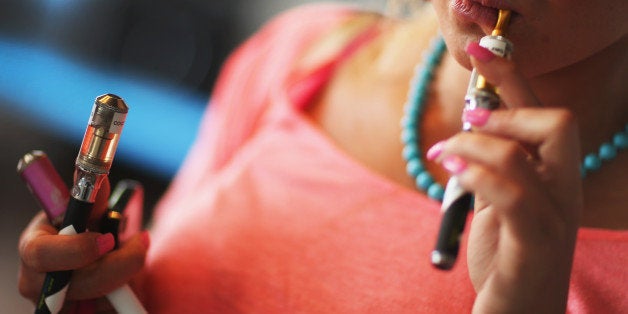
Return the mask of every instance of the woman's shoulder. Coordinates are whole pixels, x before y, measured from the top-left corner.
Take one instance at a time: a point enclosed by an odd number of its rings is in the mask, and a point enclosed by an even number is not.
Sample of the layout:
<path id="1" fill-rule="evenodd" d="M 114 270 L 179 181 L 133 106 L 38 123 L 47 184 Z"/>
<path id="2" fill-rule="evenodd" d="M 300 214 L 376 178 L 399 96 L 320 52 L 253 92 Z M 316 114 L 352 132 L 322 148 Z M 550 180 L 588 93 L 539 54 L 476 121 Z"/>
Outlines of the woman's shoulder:
<path id="1" fill-rule="evenodd" d="M 434 35 L 437 30 L 437 25 L 436 16 L 430 4 L 418 7 L 411 18 L 402 18 L 375 11 L 353 7 L 348 7 L 351 11 L 346 15 L 341 23 L 335 27 L 331 28 L 315 41 L 301 62 L 307 63 L 317 59 L 323 59 L 330 55 L 334 55 L 339 50 L 343 49 L 357 37 L 366 30 L 376 27 L 380 32 L 385 34 L 385 42 L 393 38 L 395 42 L 401 42 L 405 45 L 411 44 L 421 45 L 428 42 Z M 409 34 L 415 36 L 412 41 L 407 38 L 400 38 Z M 402 47 L 401 50 L 407 50 Z"/>
<path id="2" fill-rule="evenodd" d="M 336 58 L 354 42 L 356 38 L 365 33 L 367 30 L 372 29 L 380 22 L 385 19 L 381 14 L 371 11 L 363 10 L 353 7 L 351 11 L 347 12 L 334 26 L 319 34 L 318 38 L 310 43 L 298 60 L 296 67 L 305 70 L 317 67 L 321 64 Z"/>
<path id="3" fill-rule="evenodd" d="M 249 57 L 267 61 L 272 58 L 283 57 L 277 61 L 287 61 L 285 56 L 289 55 L 294 62 L 303 66 L 310 66 L 314 64 L 320 64 L 321 60 L 331 57 L 341 49 L 357 34 L 367 25 L 372 23 L 378 19 L 378 14 L 364 10 L 357 6 L 338 3 L 312 3 L 297 6 L 282 12 L 271 19 L 234 51 L 227 63 L 237 63 Z"/>
<path id="4" fill-rule="evenodd" d="M 234 81 L 238 81 L 245 77 L 251 77 L 256 75 L 254 69 L 262 69 L 262 74 L 266 71 L 286 73 L 292 71 L 297 63 L 309 65 L 334 52 L 330 49 L 332 41 L 338 47 L 342 46 L 342 38 L 349 38 L 351 32 L 342 29 L 353 29 L 351 21 L 365 15 L 372 15 L 372 13 L 367 13 L 354 6 L 336 3 L 312 3 L 295 7 L 278 14 L 267 22 L 233 51 L 223 65 L 220 77 L 213 92 L 220 91 L 224 85 Z"/>
<path id="5" fill-rule="evenodd" d="M 417 52 L 415 48 L 423 46 L 434 35 L 437 23 L 430 6 L 425 6 L 416 12 L 417 17 L 410 20 L 401 20 L 361 6 L 341 3 L 314 3 L 296 6 L 280 13 L 266 23 L 231 54 L 222 71 L 228 77 L 232 69 L 244 65 L 249 75 L 251 65 L 263 64 L 264 68 L 283 73 L 306 73 L 342 56 L 345 51 L 353 45 L 363 46 L 359 43 L 369 40 L 360 41 L 360 36 L 382 32 L 387 33 L 386 38 L 393 37 L 393 42 L 402 42 L 403 47 L 388 46 L 382 53 L 384 63 L 395 62 L 400 58 L 407 59 L 407 54 Z M 407 41 L 406 34 L 414 34 L 420 37 Z M 418 32 L 411 29 L 422 29 Z"/>

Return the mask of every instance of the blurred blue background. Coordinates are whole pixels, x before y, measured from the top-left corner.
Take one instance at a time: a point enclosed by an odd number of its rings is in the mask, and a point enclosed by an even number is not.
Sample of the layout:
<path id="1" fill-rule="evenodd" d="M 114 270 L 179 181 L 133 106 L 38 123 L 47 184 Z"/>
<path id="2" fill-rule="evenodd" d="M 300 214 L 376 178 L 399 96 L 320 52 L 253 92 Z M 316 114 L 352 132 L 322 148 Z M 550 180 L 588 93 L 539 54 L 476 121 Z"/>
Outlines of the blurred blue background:
<path id="1" fill-rule="evenodd" d="M 205 93 L 155 80 L 150 80 L 140 75 L 114 71 L 102 66 L 92 66 L 88 64 L 79 64 L 49 48 L 4 39 L 0 44 L 0 92 L 4 111 L 17 116 L 26 117 L 33 130 L 66 139 L 71 143 L 80 143 L 86 127 L 86 117 L 89 117 L 95 96 L 107 93 L 117 94 L 124 98 L 130 109 L 127 121 L 116 157 L 139 170 L 149 172 L 166 179 L 173 175 L 181 162 L 193 138 L 208 97 Z"/>
<path id="2" fill-rule="evenodd" d="M 146 191 L 145 211 L 148 215 L 183 160 L 193 140 L 221 64 L 234 47 L 272 16 L 285 9 L 311 0 L 46 0 L 0 0 L 0 128 L 2 151 L 0 155 L 0 192 L 2 203 L 0 226 L 0 313 L 32 313 L 33 306 L 18 295 L 17 288 L 17 270 L 19 263 L 17 248 L 19 234 L 37 210 L 37 205 L 16 174 L 17 160 L 33 149 L 44 150 L 69 186 L 74 162 L 94 100 L 99 94 L 114 93 L 125 99 L 130 110 L 110 176 L 112 183 L 127 178 L 142 181 Z M 343 2 L 384 4 L 385 0 L 347 1 Z"/>
<path id="3" fill-rule="evenodd" d="M 185 0 L 176 1 L 152 0 L 84 0 L 80 1 L 60 0 L 22 0 L 18 1 L 3 1 L 0 17 L 0 109 L 7 114 L 27 118 L 29 125 L 38 131 L 67 140 L 72 143 L 80 142 L 94 97 L 106 93 L 114 93 L 124 98 L 131 109 L 128 124 L 118 151 L 117 160 L 167 180 L 174 174 L 192 141 L 214 80 L 223 59 L 243 34 L 236 12 L 237 2 Z"/>

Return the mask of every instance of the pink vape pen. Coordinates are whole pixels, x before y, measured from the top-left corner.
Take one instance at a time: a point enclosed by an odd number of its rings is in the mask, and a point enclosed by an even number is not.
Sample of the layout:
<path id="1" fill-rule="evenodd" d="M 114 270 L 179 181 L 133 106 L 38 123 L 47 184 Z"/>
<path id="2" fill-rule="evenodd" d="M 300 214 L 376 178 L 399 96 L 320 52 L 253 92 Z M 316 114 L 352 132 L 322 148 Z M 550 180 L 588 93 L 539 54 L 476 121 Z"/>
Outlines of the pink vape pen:
<path id="1" fill-rule="evenodd" d="M 45 212 L 50 222 L 58 228 L 62 223 L 70 195 L 67 187 L 47 156 L 47 154 L 39 150 L 34 150 L 24 155 L 19 161 L 17 167 L 17 172 L 25 183 L 40 206 Z"/>

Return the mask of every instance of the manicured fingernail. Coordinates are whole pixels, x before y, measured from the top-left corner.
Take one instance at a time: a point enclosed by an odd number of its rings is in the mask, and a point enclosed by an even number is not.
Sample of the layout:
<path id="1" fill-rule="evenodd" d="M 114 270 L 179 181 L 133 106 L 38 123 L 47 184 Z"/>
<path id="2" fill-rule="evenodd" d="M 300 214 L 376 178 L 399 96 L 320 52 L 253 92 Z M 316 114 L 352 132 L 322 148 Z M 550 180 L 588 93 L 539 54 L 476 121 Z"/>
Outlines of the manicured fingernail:
<path id="1" fill-rule="evenodd" d="M 467 163 L 461 158 L 457 156 L 453 155 L 447 157 L 443 160 L 442 165 L 447 171 L 455 175 L 462 173 L 467 167 Z"/>
<path id="2" fill-rule="evenodd" d="M 149 231 L 145 231 L 141 233 L 141 240 L 143 245 L 148 249 L 150 246 L 150 236 L 148 232 Z"/>
<path id="3" fill-rule="evenodd" d="M 489 50 L 481 46 L 476 42 L 471 42 L 467 45 L 466 50 L 466 52 L 470 55 L 474 57 L 478 60 L 482 62 L 486 62 L 490 61 L 496 57 L 496 55 L 494 54 Z"/>
<path id="4" fill-rule="evenodd" d="M 427 160 L 431 160 L 430 161 L 435 159 L 442 153 L 444 145 L 447 142 L 445 141 L 441 141 L 437 143 L 427 150 L 426 156 Z"/>
<path id="5" fill-rule="evenodd" d="M 467 122 L 474 126 L 480 127 L 486 124 L 490 116 L 491 112 L 490 110 L 483 108 L 475 108 L 471 110 L 464 110 L 462 117 L 462 121 Z"/>
<path id="6" fill-rule="evenodd" d="M 100 235 L 96 238 L 96 242 L 98 250 L 99 255 L 103 255 L 110 251 L 114 248 L 115 244 L 115 240 L 112 234 L 111 233 L 107 233 L 107 234 Z"/>

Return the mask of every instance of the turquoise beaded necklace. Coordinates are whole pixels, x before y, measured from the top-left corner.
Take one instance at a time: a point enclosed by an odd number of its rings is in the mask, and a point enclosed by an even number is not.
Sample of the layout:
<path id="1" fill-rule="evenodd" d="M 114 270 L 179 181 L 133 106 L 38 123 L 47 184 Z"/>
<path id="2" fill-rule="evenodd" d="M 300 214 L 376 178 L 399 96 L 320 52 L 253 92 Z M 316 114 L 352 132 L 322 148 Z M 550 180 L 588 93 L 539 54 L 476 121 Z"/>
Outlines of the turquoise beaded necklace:
<path id="1" fill-rule="evenodd" d="M 422 64 L 417 65 L 414 76 L 410 84 L 410 89 L 407 100 L 404 106 L 404 115 L 401 121 L 402 132 L 401 139 L 404 146 L 403 151 L 403 157 L 406 162 L 406 171 L 414 180 L 417 188 L 425 192 L 429 197 L 438 201 L 442 201 L 444 189 L 430 174 L 422 160 L 422 153 L 420 149 L 420 137 L 417 133 L 428 94 L 428 90 L 436 69 L 439 65 L 446 50 L 446 44 L 440 35 L 432 43 L 424 56 Z M 628 148 L 628 123 L 626 123 L 623 130 L 618 131 L 609 142 L 603 143 L 597 152 L 587 154 L 581 165 L 581 174 L 584 179 L 588 173 L 598 170 L 602 164 L 615 158 L 617 153 Z"/>
<path id="2" fill-rule="evenodd" d="M 432 41 L 431 45 L 423 59 L 423 63 L 416 66 L 414 76 L 410 83 L 410 88 L 407 100 L 404 106 L 404 115 L 401 122 L 402 128 L 403 156 L 406 161 L 406 171 L 415 181 L 415 186 L 426 193 L 431 198 L 442 202 L 444 192 L 444 188 L 434 180 L 422 160 L 422 153 L 420 147 L 420 139 L 417 133 L 421 119 L 425 103 L 428 96 L 427 92 L 430 86 L 435 70 L 439 65 L 446 50 L 446 46 L 444 40 L 440 36 Z"/>

